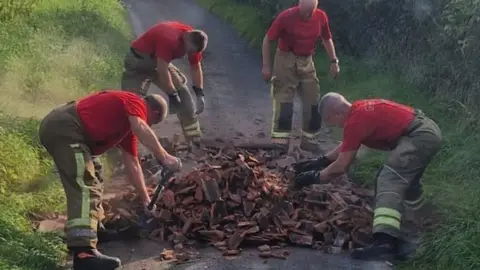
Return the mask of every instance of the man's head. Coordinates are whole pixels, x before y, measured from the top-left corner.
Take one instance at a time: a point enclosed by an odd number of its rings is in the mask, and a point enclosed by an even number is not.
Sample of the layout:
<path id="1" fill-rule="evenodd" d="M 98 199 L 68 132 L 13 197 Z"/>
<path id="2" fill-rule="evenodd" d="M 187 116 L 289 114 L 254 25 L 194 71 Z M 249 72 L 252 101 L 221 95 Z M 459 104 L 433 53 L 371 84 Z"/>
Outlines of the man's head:
<path id="1" fill-rule="evenodd" d="M 327 125 L 332 126 L 339 127 L 343 127 L 351 106 L 351 103 L 346 100 L 343 96 L 337 93 L 331 92 L 324 95 L 321 99 L 319 105 L 319 114 L 321 115 L 322 119 Z"/>
<path id="2" fill-rule="evenodd" d="M 148 115 L 147 114 L 148 120 L 148 125 L 151 126 L 159 123 L 165 119 L 167 115 L 168 111 L 168 107 L 167 103 L 163 97 L 159 95 L 155 94 L 151 94 L 144 97 L 147 107 Z"/>
<path id="3" fill-rule="evenodd" d="M 198 30 L 193 30 L 186 32 L 184 36 L 185 46 L 186 52 L 190 54 L 204 51 L 207 46 L 208 41 L 208 37 L 206 33 L 204 31 Z"/>
<path id="4" fill-rule="evenodd" d="M 299 8 L 300 14 L 303 19 L 307 20 L 311 18 L 315 9 L 316 9 L 318 4 L 318 0 L 299 0 Z"/>

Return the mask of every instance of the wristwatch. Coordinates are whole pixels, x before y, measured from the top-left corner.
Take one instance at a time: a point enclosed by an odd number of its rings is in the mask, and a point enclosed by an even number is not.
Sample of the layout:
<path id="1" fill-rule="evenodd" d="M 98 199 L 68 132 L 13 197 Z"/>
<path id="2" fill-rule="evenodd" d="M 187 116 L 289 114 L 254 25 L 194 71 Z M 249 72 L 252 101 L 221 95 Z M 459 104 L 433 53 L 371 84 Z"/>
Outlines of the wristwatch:
<path id="1" fill-rule="evenodd" d="M 332 60 L 331 59 L 331 63 L 338 64 L 339 62 L 340 61 L 336 58 Z"/>

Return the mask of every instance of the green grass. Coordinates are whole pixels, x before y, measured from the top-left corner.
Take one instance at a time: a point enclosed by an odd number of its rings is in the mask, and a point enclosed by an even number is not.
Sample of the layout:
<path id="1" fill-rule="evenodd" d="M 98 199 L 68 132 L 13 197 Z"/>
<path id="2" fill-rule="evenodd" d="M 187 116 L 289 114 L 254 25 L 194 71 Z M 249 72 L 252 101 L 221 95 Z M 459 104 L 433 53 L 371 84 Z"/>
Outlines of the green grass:
<path id="1" fill-rule="evenodd" d="M 365 64 L 340 53 L 341 69 L 341 77 L 335 81 L 328 77 L 328 63 L 323 52 L 319 50 L 315 60 L 321 84 L 322 93 L 333 91 L 341 93 L 351 100 L 375 97 L 380 97 L 394 100 L 420 108 L 439 124 L 443 132 L 444 140 L 443 148 L 427 170 L 423 179 L 428 196 L 441 210 L 444 216 L 437 230 L 424 236 L 421 247 L 415 260 L 401 267 L 405 269 L 432 269 L 453 270 L 480 269 L 480 222 L 477 218 L 480 214 L 477 207 L 480 203 L 480 157 L 479 130 L 476 118 L 464 105 L 453 101 L 429 98 L 413 85 L 409 85 L 402 79 L 389 74 L 384 71 L 374 70 Z M 253 46 L 260 48 L 261 41 L 268 27 L 268 22 L 261 20 L 258 14 L 262 11 L 245 4 L 234 3 L 230 0 L 197 0 L 198 3 L 232 24 L 240 33 L 248 38 Z M 367 184 L 371 184 L 376 171 L 386 154 L 370 151 L 355 165 L 355 175 Z"/>
<path id="2" fill-rule="evenodd" d="M 65 212 L 64 192 L 58 178 L 52 174 L 53 164 L 49 156 L 39 142 L 37 133 L 40 119 L 54 107 L 99 89 L 119 86 L 124 54 L 128 48 L 131 33 L 123 6 L 116 0 L 4 0 L 0 6 L 0 76 L 0 269 L 56 269 L 65 257 L 65 247 L 58 235 L 34 232 L 28 214 L 34 212 Z"/>

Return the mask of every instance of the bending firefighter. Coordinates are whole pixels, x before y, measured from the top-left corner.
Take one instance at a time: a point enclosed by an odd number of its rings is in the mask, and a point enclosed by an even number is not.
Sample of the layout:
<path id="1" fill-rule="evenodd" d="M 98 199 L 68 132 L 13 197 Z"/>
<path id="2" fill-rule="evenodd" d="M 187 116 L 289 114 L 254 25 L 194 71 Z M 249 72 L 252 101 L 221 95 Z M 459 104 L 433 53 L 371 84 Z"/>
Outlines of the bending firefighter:
<path id="1" fill-rule="evenodd" d="M 197 117 L 204 109 L 203 76 L 201 61 L 203 52 L 207 45 L 208 37 L 203 31 L 195 30 L 191 27 L 181 22 L 159 22 L 131 43 L 131 47 L 125 59 L 125 69 L 121 82 L 121 89 L 145 96 L 152 82 L 169 96 L 170 113 L 177 113 L 185 138 L 189 141 L 196 141 L 201 135 L 200 125 Z M 195 111 L 193 100 L 187 86 L 187 80 L 184 74 L 172 64 L 172 60 L 182 58 L 187 54 L 193 81 L 193 89 L 195 93 L 197 111 Z"/>
<path id="2" fill-rule="evenodd" d="M 271 80 L 271 93 L 273 100 L 273 115 L 271 136 L 273 142 L 288 148 L 292 129 L 293 109 L 293 102 L 296 92 L 300 95 L 303 109 L 302 120 L 302 132 L 300 148 L 306 151 L 317 152 L 321 150 L 316 140 L 321 126 L 321 121 L 317 107 L 320 94 L 319 83 L 313 58 L 317 41 L 322 38 L 324 47 L 331 61 L 330 68 L 331 75 L 336 78 L 339 72 L 339 64 L 337 59 L 327 16 L 324 11 L 317 8 L 318 0 L 300 0 L 299 5 L 282 11 L 273 22 L 264 38 L 262 50 L 263 60 L 262 74 L 265 80 Z M 273 67 L 273 77 L 271 72 L 270 49 L 271 43 L 279 39 Z"/>
<path id="3" fill-rule="evenodd" d="M 159 123 L 166 117 L 168 108 L 166 101 L 160 95 L 150 95 L 143 98 L 133 93 L 112 90 L 100 92 L 66 104 L 53 110 L 42 120 L 39 131 L 40 141 L 52 157 L 58 170 L 66 194 L 68 219 L 67 228 L 67 245 L 74 255 L 74 270 L 108 270 L 118 268 L 121 263 L 119 259 L 103 255 L 97 251 L 97 232 L 100 221 L 104 218 L 102 204 L 103 180 L 97 177 L 91 155 L 100 155 L 110 148 L 117 147 L 121 149 L 123 162 L 129 179 L 136 188 L 144 205 L 148 205 L 150 199 L 145 186 L 144 179 L 138 158 L 137 140 L 146 146 L 163 165 L 174 171 L 180 170 L 182 165 L 180 159 L 168 154 L 160 144 L 150 126 Z"/>
<path id="4" fill-rule="evenodd" d="M 403 242 L 400 231 L 403 210 L 418 211 L 423 206 L 424 202 L 422 185 L 420 180 L 426 168 L 441 147 L 442 141 L 441 131 L 435 122 L 423 114 L 420 110 L 390 101 L 381 99 L 371 99 L 361 100 L 351 103 L 338 93 L 329 93 L 323 97 L 320 103 L 320 112 L 324 121 L 330 125 L 344 128 L 343 139 L 342 143 L 334 150 L 314 161 L 303 162 L 295 165 L 297 172 L 301 172 L 294 179 L 295 185 L 299 187 L 319 183 L 324 183 L 346 172 L 348 167 L 354 159 L 358 150 L 362 144 L 371 148 L 391 152 L 376 176 L 375 199 L 375 205 L 373 223 L 373 243 L 365 248 L 355 250 L 352 254 L 353 258 L 366 260 L 375 259 L 405 259 L 405 254 L 400 249 Z"/>

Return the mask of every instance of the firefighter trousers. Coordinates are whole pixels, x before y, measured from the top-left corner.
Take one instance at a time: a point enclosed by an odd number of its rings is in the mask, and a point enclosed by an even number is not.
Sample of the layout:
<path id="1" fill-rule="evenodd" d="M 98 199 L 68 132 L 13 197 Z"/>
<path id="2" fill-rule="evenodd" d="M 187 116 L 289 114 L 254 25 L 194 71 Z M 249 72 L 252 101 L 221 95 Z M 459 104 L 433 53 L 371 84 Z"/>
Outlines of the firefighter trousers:
<path id="1" fill-rule="evenodd" d="M 127 91 L 133 92 L 143 96 L 146 95 L 149 87 L 152 82 L 159 88 L 161 89 L 161 84 L 160 79 L 156 70 L 157 63 L 155 58 L 150 55 L 143 54 L 131 48 L 125 57 L 124 66 L 124 70 L 121 81 L 121 89 Z M 181 100 L 180 108 L 178 109 L 177 116 L 179 118 L 183 133 L 186 138 L 200 137 L 201 135 L 200 125 L 196 114 L 195 113 L 194 101 L 187 86 L 187 78 L 181 71 L 172 64 L 169 64 L 169 70 L 173 84 Z"/>
<path id="2" fill-rule="evenodd" d="M 58 170 L 63 187 L 66 195 L 68 220 L 67 225 L 67 245 L 69 248 L 76 247 L 87 247 L 96 248 L 98 223 L 104 218 L 104 212 L 102 207 L 103 181 L 96 176 L 94 163 L 92 159 L 91 151 L 84 135 L 83 129 L 75 108 L 75 103 L 72 102 L 68 104 L 55 109 L 46 116 L 42 121 L 40 125 L 39 132 L 40 141 L 52 157 L 55 164 Z"/>
<path id="3" fill-rule="evenodd" d="M 293 102 L 296 92 L 300 95 L 302 106 L 302 136 L 313 138 L 318 134 L 321 126 L 321 118 L 318 112 L 318 102 L 320 95 L 319 82 L 312 56 L 307 56 L 303 57 L 294 55 L 292 52 L 284 52 L 277 49 L 274 62 L 273 75 L 271 82 L 271 94 L 273 101 L 273 114 L 271 134 L 272 138 L 289 138 L 292 130 L 293 110 Z"/>
<path id="4" fill-rule="evenodd" d="M 421 111 L 417 110 L 415 119 L 410 125 L 406 134 L 399 139 L 397 146 L 389 155 L 386 161 L 379 170 L 377 174 L 375 193 L 376 193 L 373 226 L 373 233 L 385 233 L 398 238 L 401 237 L 400 231 L 400 227 L 405 206 L 414 211 L 420 209 L 425 202 L 421 180 L 425 170 L 433 158 L 441 148 L 442 140 L 442 135 L 440 130 L 436 123 L 424 115 Z"/>

